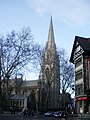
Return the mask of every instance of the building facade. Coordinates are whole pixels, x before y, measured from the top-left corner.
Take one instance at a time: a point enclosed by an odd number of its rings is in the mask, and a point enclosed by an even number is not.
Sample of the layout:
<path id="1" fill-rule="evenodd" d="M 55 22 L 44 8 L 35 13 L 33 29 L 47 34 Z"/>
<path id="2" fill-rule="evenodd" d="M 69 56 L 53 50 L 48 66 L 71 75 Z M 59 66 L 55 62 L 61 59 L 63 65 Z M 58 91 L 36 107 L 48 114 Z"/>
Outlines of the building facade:
<path id="1" fill-rule="evenodd" d="M 16 111 L 20 111 L 24 108 L 33 109 L 34 111 L 38 111 L 38 92 L 39 88 L 38 84 L 38 80 L 31 80 L 27 81 L 22 79 L 23 78 L 19 78 L 15 77 L 15 79 L 12 79 L 8 81 L 8 91 L 9 101 L 7 101 L 7 102 L 3 104 L 3 107 L 6 111 L 6 107 L 11 108 L 16 107 L 14 108 L 18 110 Z M 5 93 L 4 94 L 5 96 Z"/>
<path id="2" fill-rule="evenodd" d="M 83 111 L 83 113 L 85 113 L 89 111 L 90 111 L 90 102 L 89 98 L 90 98 L 89 96 L 90 92 L 90 38 L 85 38 L 77 36 L 76 35 L 72 50 L 71 55 L 70 61 L 75 65 L 75 100 L 77 112 L 80 113 L 81 108 Z"/>

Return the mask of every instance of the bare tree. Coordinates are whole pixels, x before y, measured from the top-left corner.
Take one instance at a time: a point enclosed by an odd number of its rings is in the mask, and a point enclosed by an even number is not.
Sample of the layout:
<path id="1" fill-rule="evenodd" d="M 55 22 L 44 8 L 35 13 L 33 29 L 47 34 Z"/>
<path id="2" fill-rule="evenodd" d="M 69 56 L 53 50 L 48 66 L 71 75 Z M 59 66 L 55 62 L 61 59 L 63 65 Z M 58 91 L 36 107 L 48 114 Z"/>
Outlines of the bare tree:
<path id="1" fill-rule="evenodd" d="M 17 32 L 13 31 L 10 33 L 9 33 L 5 36 L 0 36 L 0 77 L 4 82 L 5 80 L 6 86 L 7 88 L 8 86 L 8 81 L 10 77 L 11 77 L 20 71 L 22 71 L 23 67 L 25 69 L 28 64 L 31 65 L 35 65 L 35 67 L 38 63 L 40 58 L 41 49 L 40 51 L 40 45 L 36 44 L 33 40 L 33 36 L 31 35 L 31 31 L 29 27 L 27 28 L 23 28 L 21 31 Z M 29 69 L 31 68 L 29 65 Z M 1 85 L 0 87 L 1 89 Z"/>
<path id="2" fill-rule="evenodd" d="M 74 67 L 73 66 L 69 61 L 68 57 L 66 55 L 66 51 L 63 49 L 62 48 L 59 52 L 60 62 L 60 82 L 62 94 L 64 91 L 64 93 L 69 92 L 69 93 L 73 93 L 74 89 Z"/>
<path id="3" fill-rule="evenodd" d="M 50 105 L 50 101 L 52 96 L 53 96 L 53 93 L 57 91 L 53 91 L 56 90 L 55 86 L 53 86 L 57 84 L 56 82 L 58 82 L 57 92 L 58 93 L 59 93 L 59 87 L 58 89 L 59 85 L 59 80 L 58 80 L 60 76 L 60 70 L 59 72 L 60 68 L 59 63 L 59 59 L 56 49 L 54 52 L 53 48 L 51 51 L 51 49 L 47 51 L 46 50 L 43 56 L 42 54 L 41 65 L 41 71 L 42 75 L 41 76 L 41 80 L 44 80 L 42 81 L 43 83 L 43 87 L 45 88 L 45 92 L 42 93 L 46 94 L 43 96 L 45 96 L 44 101 L 46 110 L 47 109 L 51 106 L 48 105 Z M 52 100 L 53 102 L 54 97 Z M 51 95 L 51 97 L 49 96 Z"/>
<path id="4" fill-rule="evenodd" d="M 60 89 L 61 93 L 60 100 L 60 108 L 64 110 L 67 110 L 69 99 L 67 96 L 67 94 L 70 94 L 74 93 L 74 83 L 75 85 L 74 80 L 74 68 L 72 64 L 70 63 L 66 52 L 65 49 L 60 49 L 59 52 L 60 66 Z"/>

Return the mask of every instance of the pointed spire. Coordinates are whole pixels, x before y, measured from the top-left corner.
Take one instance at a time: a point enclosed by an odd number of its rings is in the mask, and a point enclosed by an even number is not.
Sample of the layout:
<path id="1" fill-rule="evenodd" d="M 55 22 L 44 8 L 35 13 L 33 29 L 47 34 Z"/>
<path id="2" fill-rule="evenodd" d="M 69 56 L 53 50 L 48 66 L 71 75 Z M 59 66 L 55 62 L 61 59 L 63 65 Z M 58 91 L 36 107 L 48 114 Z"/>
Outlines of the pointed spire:
<path id="1" fill-rule="evenodd" d="M 53 28 L 52 15 L 51 17 L 49 29 L 48 35 L 48 39 L 46 47 L 49 49 L 51 48 L 55 48 L 56 44 L 55 46 L 54 33 Z"/>
<path id="2" fill-rule="evenodd" d="M 53 27 L 52 16 L 51 17 L 50 24 L 49 31 L 53 31 Z"/>

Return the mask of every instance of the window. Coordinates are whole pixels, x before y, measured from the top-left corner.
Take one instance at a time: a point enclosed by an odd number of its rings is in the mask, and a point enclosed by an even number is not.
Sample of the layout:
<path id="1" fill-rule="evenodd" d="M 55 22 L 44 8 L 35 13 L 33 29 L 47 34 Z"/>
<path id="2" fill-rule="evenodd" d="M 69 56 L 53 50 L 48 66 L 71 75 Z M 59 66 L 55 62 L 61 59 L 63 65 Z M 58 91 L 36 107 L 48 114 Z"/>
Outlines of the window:
<path id="1" fill-rule="evenodd" d="M 78 71 L 75 73 L 75 80 L 81 79 L 82 77 L 82 69 Z"/>
<path id="2" fill-rule="evenodd" d="M 82 58 L 78 58 L 80 59 L 76 60 L 75 64 L 75 68 L 81 65 L 82 63 Z"/>
<path id="3" fill-rule="evenodd" d="M 80 46 L 77 46 L 76 50 L 75 48 L 75 53 L 79 52 L 80 50 Z"/>
<path id="4" fill-rule="evenodd" d="M 81 95 L 83 92 L 83 85 L 81 84 L 79 85 L 77 85 L 76 88 L 76 95 Z"/>

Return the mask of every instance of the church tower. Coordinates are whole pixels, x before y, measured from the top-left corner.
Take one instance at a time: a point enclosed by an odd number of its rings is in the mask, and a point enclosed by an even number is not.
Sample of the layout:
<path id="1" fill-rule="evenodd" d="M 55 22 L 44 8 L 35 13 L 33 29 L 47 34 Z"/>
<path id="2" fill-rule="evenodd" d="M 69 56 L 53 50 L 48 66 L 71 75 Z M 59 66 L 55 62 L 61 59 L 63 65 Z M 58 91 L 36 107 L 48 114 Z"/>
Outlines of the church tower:
<path id="1" fill-rule="evenodd" d="M 45 109 L 49 110 L 58 109 L 59 105 L 60 88 L 60 69 L 59 58 L 56 48 L 56 46 L 54 38 L 54 33 L 53 28 L 52 17 L 51 15 L 50 25 L 49 27 L 48 38 L 45 48 L 43 51 L 42 57 L 41 60 L 41 69 L 39 78 L 40 82 L 39 81 L 40 85 L 40 100 L 39 100 L 41 108 L 42 109 L 44 110 Z"/>

